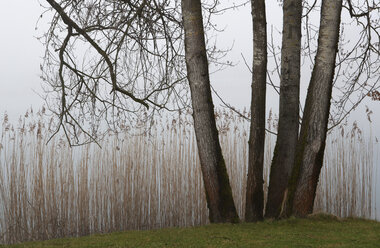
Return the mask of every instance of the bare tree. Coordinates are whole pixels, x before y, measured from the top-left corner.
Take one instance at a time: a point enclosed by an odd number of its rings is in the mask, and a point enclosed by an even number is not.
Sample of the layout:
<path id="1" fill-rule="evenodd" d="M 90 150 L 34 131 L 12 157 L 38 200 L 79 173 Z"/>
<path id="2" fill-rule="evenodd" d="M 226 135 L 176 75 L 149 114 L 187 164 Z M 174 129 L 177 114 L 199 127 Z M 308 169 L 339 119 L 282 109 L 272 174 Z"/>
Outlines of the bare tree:
<path id="1" fill-rule="evenodd" d="M 157 110 L 161 109 L 176 110 L 188 105 L 187 100 L 187 91 L 183 48 L 183 33 L 181 15 L 179 9 L 179 3 L 175 1 L 117 1 L 113 0 L 85 1 L 62 0 L 58 2 L 53 0 L 46 0 L 55 11 L 50 28 L 45 36 L 46 52 L 42 66 L 43 74 L 42 79 L 48 83 L 47 92 L 47 105 L 60 118 L 57 132 L 62 129 L 72 145 L 96 141 L 99 127 L 105 124 L 114 130 L 119 130 L 127 125 L 131 125 L 138 120 L 152 114 Z"/>
<path id="2" fill-rule="evenodd" d="M 379 3 L 364 1 L 354 6 L 351 1 L 347 1 L 345 7 L 361 31 L 358 41 L 353 46 L 345 44 L 344 39 L 339 35 L 340 31 L 339 27 L 347 24 L 340 24 L 341 2 L 327 3 L 322 0 L 321 17 L 321 23 L 319 27 L 309 22 L 309 15 L 314 11 L 319 11 L 319 6 L 315 0 L 310 4 L 304 0 L 303 7 L 305 12 L 304 17 L 305 37 L 298 36 L 292 43 L 287 43 L 286 26 L 291 25 L 296 19 L 299 24 L 302 19 L 292 18 L 286 21 L 286 5 L 291 2 L 283 1 L 284 19 L 282 38 L 281 67 L 277 64 L 277 54 L 272 40 L 269 49 L 273 56 L 276 66 L 275 70 L 281 79 L 279 92 L 268 73 L 270 83 L 280 95 L 280 113 L 277 141 L 272 164 L 269 186 L 268 200 L 266 208 L 266 217 L 288 216 L 292 214 L 304 216 L 312 211 L 315 193 L 323 160 L 324 147 L 327 131 L 342 122 L 348 115 L 367 96 L 375 98 L 378 87 L 379 76 L 378 69 L 379 52 L 378 48 L 379 40 L 378 26 L 375 21 L 378 15 L 373 14 L 379 7 Z M 287 89 L 282 87 L 287 72 L 287 67 L 284 71 L 284 49 L 289 45 L 299 43 L 303 37 L 304 43 L 301 52 L 304 58 L 309 58 L 311 63 L 314 67 L 302 119 L 301 133 L 299 139 L 295 138 L 298 134 L 298 127 L 293 129 L 297 125 L 299 112 L 295 107 L 300 97 L 287 97 L 286 101 L 293 99 L 293 122 L 287 122 L 290 116 L 289 107 L 284 108 L 285 104 L 281 97 L 286 94 Z M 313 48 L 314 38 L 319 34 L 317 50 Z M 291 63 L 291 67 L 299 69 L 297 60 L 293 59 Z M 294 96 L 298 93 L 299 89 L 295 88 L 289 90 Z M 338 94 L 337 100 L 331 92 L 333 87 Z M 293 141 L 293 142 L 284 143 L 284 136 Z M 291 80 L 299 82 L 300 74 Z M 279 160 L 278 151 L 285 156 Z M 339 51 L 336 64 L 335 55 L 340 47 Z M 339 37 L 341 37 L 340 46 L 338 46 Z M 329 109 L 331 101 L 333 109 Z M 326 127 L 330 120 L 330 128 Z M 286 136 L 291 133 L 295 137 Z M 283 144 L 282 149 L 278 144 Z M 288 181 L 290 174 L 292 178 Z M 342 45 L 347 45 L 347 49 Z"/>
<path id="3" fill-rule="evenodd" d="M 346 21 L 341 23 L 341 33 L 337 56 L 336 71 L 333 86 L 333 93 L 332 97 L 329 124 L 329 130 L 339 125 L 364 100 L 366 96 L 371 94 L 379 89 L 380 73 L 378 69 L 380 61 L 380 35 L 379 31 L 380 27 L 378 23 L 380 6 L 380 1 L 368 1 L 366 0 L 358 1 L 347 0 L 343 2 L 343 8 L 342 15 Z M 348 35 L 354 33 L 354 36 Z"/>
<path id="4" fill-rule="evenodd" d="M 249 146 L 248 172 L 247 179 L 246 203 L 245 220 L 248 221 L 255 221 L 263 219 L 264 200 L 263 183 L 264 148 L 265 142 L 265 120 L 266 82 L 267 60 L 267 39 L 265 5 L 265 0 L 251 0 L 253 31 L 253 54 L 252 77 L 251 115 Z"/>
<path id="5" fill-rule="evenodd" d="M 280 90 L 275 86 L 269 72 L 269 82 L 280 95 L 280 113 L 276 147 L 272 164 L 269 186 L 268 202 L 266 208 L 266 217 L 284 217 L 293 214 L 300 216 L 304 216 L 312 211 L 315 193 L 323 160 L 324 146 L 328 130 L 340 124 L 360 102 L 367 96 L 376 99 L 380 77 L 378 68 L 379 60 L 379 37 L 378 13 L 380 2 L 359 1 L 355 2 L 356 6 L 349 0 L 342 6 L 347 10 L 353 21 L 359 29 L 359 38 L 353 44 L 348 44 L 340 33 L 344 34 L 344 29 L 339 30 L 340 24 L 343 28 L 350 24 L 340 23 L 341 7 L 342 3 L 338 1 L 331 3 L 322 2 L 322 7 L 315 1 L 296 1 L 290 1 L 283 1 L 284 19 L 282 37 L 281 66 L 276 62 L 278 55 L 272 42 L 269 49 L 273 56 L 280 81 Z M 299 108 L 300 54 L 306 59 L 310 59 L 310 63 L 314 67 L 304 110 L 300 117 Z M 252 178 L 255 173 L 259 174 L 257 181 L 260 181 L 261 167 L 252 168 L 252 159 L 254 154 L 251 149 L 250 154 L 247 193 L 247 220 L 252 220 L 252 206 L 261 206 L 253 200 L 251 187 L 256 187 Z M 321 10 L 321 22 L 320 27 L 309 22 L 309 14 Z M 246 120 L 251 120 L 251 130 L 258 127 L 257 121 L 254 116 L 257 112 L 252 108 L 252 119 L 246 116 Z M 301 21 L 303 17 L 305 30 L 305 36 L 301 36 Z M 298 128 L 302 117 L 301 135 L 298 139 Z M 235 108 L 223 102 L 229 108 L 241 115 Z M 252 92 L 254 98 L 259 96 L 262 92 Z M 259 64 L 260 60 L 255 57 L 253 65 Z M 256 201 L 261 201 L 260 194 L 256 194 Z M 252 69 L 253 77 L 257 77 L 257 73 Z M 318 37 L 318 45 L 313 41 Z M 258 12 L 252 12 L 253 18 Z M 258 42 L 254 41 L 254 50 Z M 336 94 L 331 94 L 334 87 Z M 289 18 L 291 12 L 295 16 Z M 326 127 L 330 120 L 330 128 Z M 294 55 L 290 60 L 288 55 Z M 302 38 L 304 42 L 301 48 Z M 261 107 L 266 108 L 263 103 Z M 338 55 L 335 63 L 336 54 Z"/>
<path id="6" fill-rule="evenodd" d="M 312 212 L 317 184 L 319 178 L 320 170 L 322 166 L 327 132 L 327 128 L 334 75 L 336 54 L 338 49 L 339 33 L 340 21 L 342 5 L 342 1 L 322 1 L 321 20 L 318 42 L 318 49 L 307 96 L 302 122 L 300 137 L 298 142 L 295 163 L 288 189 L 288 199 L 287 212 L 300 216 L 305 216 Z"/>
<path id="7" fill-rule="evenodd" d="M 201 4 L 200 0 L 182 0 L 182 11 L 185 34 L 185 47 L 187 74 L 190 86 L 193 110 L 194 125 L 202 171 L 210 217 L 210 222 L 238 222 L 239 220 L 233 199 L 231 189 L 224 159 L 222 153 L 219 141 L 214 112 L 214 107 L 211 94 L 208 65 L 205 40 Z"/>
<path id="8" fill-rule="evenodd" d="M 96 141 L 101 120 L 106 122 L 107 126 L 117 131 L 130 124 L 124 120 L 134 123 L 132 118 L 147 120 L 147 115 L 152 116 L 158 109 L 175 110 L 187 105 L 186 98 L 187 92 L 186 77 L 190 84 L 195 129 L 211 222 L 235 222 L 239 221 L 232 196 L 229 180 L 218 137 L 210 88 L 207 54 L 214 60 L 219 51 L 206 49 L 206 45 L 201 2 L 197 1 L 182 1 L 182 14 L 179 1 L 155 0 L 132 1 L 112 0 L 84 1 L 64 0 L 58 1 L 46 0 L 55 11 L 51 27 L 45 38 L 47 49 L 43 70 L 44 74 L 43 79 L 51 85 L 48 90 L 55 95 L 60 104 L 49 106 L 59 117 L 58 132 L 61 128 L 73 145 Z M 208 11 L 206 26 L 211 27 L 210 17 L 219 2 L 214 0 L 213 4 L 206 4 L 202 7 Z M 80 133 L 84 133 L 88 140 L 80 140 Z M 186 49 L 182 46 L 185 37 Z M 187 72 L 185 67 L 185 53 Z"/>
<path id="9" fill-rule="evenodd" d="M 278 133 L 271 167 L 267 205 L 265 213 L 266 217 L 275 217 L 279 215 L 285 197 L 284 193 L 293 167 L 295 152 L 299 129 L 299 102 L 300 80 L 301 30 L 302 6 L 302 0 L 284 0 L 283 5 L 283 26 L 281 60 L 280 104 L 279 113 Z"/>
<path id="10" fill-rule="evenodd" d="M 330 107 L 333 86 L 336 81 L 334 81 L 334 72 L 341 72 L 341 63 L 346 62 L 349 66 L 343 69 L 342 75 L 346 76 L 345 86 L 343 88 L 345 93 L 339 107 L 342 108 L 357 91 L 364 91 L 347 111 L 345 106 L 343 109 L 344 117 L 361 102 L 364 97 L 374 92 L 379 79 L 373 79 L 374 74 L 378 74 L 379 51 L 378 49 L 380 38 L 378 31 L 379 27 L 374 21 L 379 15 L 372 15 L 375 10 L 379 10 L 379 3 L 363 1 L 364 5 L 359 7 L 360 13 L 355 11 L 352 2 L 347 0 L 348 6 L 344 6 L 349 12 L 351 17 L 356 19 L 366 37 L 360 46 L 354 46 L 352 52 L 335 63 L 340 32 L 342 1 L 322 1 L 321 20 L 319 33 L 317 54 L 307 96 L 300 137 L 297 146 L 295 165 L 288 188 L 289 192 L 287 202 L 286 215 L 291 213 L 298 216 L 305 216 L 311 213 L 313 209 L 315 194 L 320 172 L 322 166 Z M 364 21 L 357 20 L 364 17 Z"/>

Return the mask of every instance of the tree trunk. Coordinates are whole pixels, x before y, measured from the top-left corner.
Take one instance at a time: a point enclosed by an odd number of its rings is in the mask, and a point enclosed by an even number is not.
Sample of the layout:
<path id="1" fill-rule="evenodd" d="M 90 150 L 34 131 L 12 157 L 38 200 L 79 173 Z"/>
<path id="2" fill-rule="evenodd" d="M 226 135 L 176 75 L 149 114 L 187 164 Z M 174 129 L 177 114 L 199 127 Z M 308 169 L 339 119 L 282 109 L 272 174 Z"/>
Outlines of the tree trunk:
<path id="1" fill-rule="evenodd" d="M 301 129 L 300 138 L 298 142 L 295 164 L 291 179 L 289 183 L 289 196 L 288 200 L 287 215 L 293 214 L 302 217 L 312 213 L 316 190 L 323 161 L 331 97 L 333 79 L 334 77 L 336 55 L 338 47 L 340 19 L 342 6 L 342 0 L 323 0 L 322 5 L 320 26 L 318 42 L 318 48 L 315 60 L 315 65 L 312 74 L 307 96 Z"/>
<path id="2" fill-rule="evenodd" d="M 251 0 L 253 28 L 253 55 L 252 78 L 251 115 L 251 121 L 249 143 L 249 150 L 248 171 L 247 182 L 245 219 L 247 222 L 252 221 L 263 220 L 263 207 L 264 203 L 263 186 L 263 171 L 264 151 L 265 137 L 266 83 L 267 59 L 267 36 L 266 27 L 265 0 Z"/>
<path id="3" fill-rule="evenodd" d="M 301 32 L 302 0 L 284 0 L 283 5 L 283 25 L 282 42 L 281 65 L 280 100 L 278 134 L 271 167 L 268 196 L 265 216 L 271 218 L 277 218 L 282 210 L 285 197 L 285 192 L 293 167 L 299 128 L 299 102 L 300 68 L 300 54 Z"/>
<path id="4" fill-rule="evenodd" d="M 195 131 L 203 178 L 209 211 L 210 222 L 238 222 L 239 220 L 233 199 L 228 176 L 219 141 L 215 118 L 210 86 L 208 66 L 205 43 L 201 4 L 200 0 L 182 0 L 182 11 L 185 36 L 185 52 L 187 71 L 187 76 L 190 86 L 193 110 L 193 115 Z"/>

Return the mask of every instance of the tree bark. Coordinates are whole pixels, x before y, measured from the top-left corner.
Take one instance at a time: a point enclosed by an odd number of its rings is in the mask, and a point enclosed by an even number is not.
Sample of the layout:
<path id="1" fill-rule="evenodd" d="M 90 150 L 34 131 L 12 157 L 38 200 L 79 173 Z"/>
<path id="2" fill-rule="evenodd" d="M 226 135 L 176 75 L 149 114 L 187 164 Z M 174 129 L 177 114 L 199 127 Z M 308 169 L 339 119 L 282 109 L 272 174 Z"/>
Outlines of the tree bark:
<path id="1" fill-rule="evenodd" d="M 322 5 L 320 26 L 318 42 L 318 48 L 315 60 L 315 65 L 312 74 L 307 96 L 301 129 L 300 137 L 298 142 L 294 169 L 289 184 L 287 215 L 293 214 L 302 217 L 312 213 L 316 190 L 323 161 L 330 105 L 335 67 L 335 63 L 338 46 L 340 21 L 342 5 L 342 0 L 323 0 Z"/>
<path id="2" fill-rule="evenodd" d="M 187 76 L 190 86 L 193 110 L 193 117 L 196 137 L 206 195 L 209 214 L 210 222 L 238 222 L 239 220 L 233 199 L 232 193 L 226 168 L 219 141 L 215 118 L 210 86 L 208 63 L 205 44 L 201 5 L 200 0 L 182 0 L 182 11 L 185 36 L 185 52 L 187 71 Z"/>
<path id="3" fill-rule="evenodd" d="M 247 183 L 245 220 L 248 222 L 262 220 L 263 218 L 264 197 L 263 190 L 263 167 L 264 155 L 265 133 L 266 89 L 267 55 L 267 41 L 265 0 L 251 0 L 253 31 L 253 56 L 252 77 L 251 114 L 251 121 L 249 143 L 249 153 L 248 168 Z"/>
<path id="4" fill-rule="evenodd" d="M 278 134 L 271 167 L 268 196 L 265 216 L 271 218 L 277 218 L 282 210 L 285 197 L 285 192 L 293 167 L 299 128 L 299 98 L 300 76 L 300 55 L 301 33 L 302 0 L 284 0 L 283 5 L 283 27 L 282 40 L 281 63 L 280 101 Z"/>

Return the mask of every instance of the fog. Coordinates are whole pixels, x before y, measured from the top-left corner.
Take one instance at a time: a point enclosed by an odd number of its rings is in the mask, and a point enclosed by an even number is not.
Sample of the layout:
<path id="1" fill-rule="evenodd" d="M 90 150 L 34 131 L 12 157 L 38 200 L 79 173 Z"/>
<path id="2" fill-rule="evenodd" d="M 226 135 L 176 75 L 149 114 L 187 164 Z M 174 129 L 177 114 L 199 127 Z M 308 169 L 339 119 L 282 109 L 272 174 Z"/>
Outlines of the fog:
<path id="1" fill-rule="evenodd" d="M 41 4 L 47 5 L 44 1 L 11 0 L 13 1 L 0 1 L 0 18 L 1 28 L 0 51 L 0 113 L 2 117 L 6 111 L 12 121 L 16 121 L 19 116 L 24 114 L 28 108 L 39 109 L 44 104 L 43 93 L 40 76 L 40 65 L 44 51 L 43 45 L 38 41 L 37 37 L 41 36 L 48 26 L 48 18 L 42 18 L 39 22 L 39 18 L 43 10 Z M 249 108 L 250 102 L 250 86 L 251 74 L 244 61 L 243 57 L 247 60 L 247 64 L 251 66 L 252 40 L 250 6 L 248 5 L 239 10 L 231 11 L 215 19 L 221 28 L 225 28 L 225 32 L 218 34 L 218 44 L 223 48 L 232 48 L 226 59 L 232 62 L 236 65 L 211 75 L 212 84 L 226 102 L 240 109 Z M 380 140 L 380 103 L 366 99 L 350 117 L 347 123 L 358 122 L 366 136 L 371 135 Z M 269 30 L 273 25 L 275 32 L 280 30 L 282 15 L 281 10 L 276 1 L 268 1 L 268 24 Z M 278 98 L 272 89 L 268 87 L 267 112 L 271 109 L 276 113 L 278 108 Z M 304 100 L 308 80 L 310 76 L 306 69 L 302 74 L 303 89 L 302 99 Z M 366 105 L 375 113 L 371 115 L 372 124 L 368 121 L 365 111 Z M 378 215 L 380 219 L 380 185 L 378 182 L 377 187 Z M 215 100 L 216 106 L 221 105 L 220 101 Z M 379 146 L 377 142 L 375 150 L 379 151 Z M 380 166 L 380 162 L 378 160 L 376 165 Z M 374 154 L 377 160 L 378 155 Z"/>

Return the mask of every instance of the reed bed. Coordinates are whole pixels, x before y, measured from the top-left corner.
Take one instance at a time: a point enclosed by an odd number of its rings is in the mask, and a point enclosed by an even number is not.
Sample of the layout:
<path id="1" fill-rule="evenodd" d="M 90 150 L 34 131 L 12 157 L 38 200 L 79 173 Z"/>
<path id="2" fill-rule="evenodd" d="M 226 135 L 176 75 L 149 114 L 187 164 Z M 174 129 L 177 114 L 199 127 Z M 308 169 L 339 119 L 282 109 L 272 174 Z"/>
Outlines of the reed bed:
<path id="1" fill-rule="evenodd" d="M 324 165 L 321 171 L 320 180 L 318 186 L 314 207 L 314 212 L 326 212 L 341 217 L 358 217 L 370 219 L 376 219 L 376 187 L 377 167 L 380 161 L 375 159 L 378 153 L 378 143 L 370 131 L 365 138 L 355 121 L 353 125 L 350 129 L 342 125 L 329 135 L 327 139 L 327 146 L 325 152 Z"/>
<path id="2" fill-rule="evenodd" d="M 15 127 L 3 116 L 0 143 L 0 242 L 7 244 L 20 242 L 132 229 L 150 229 L 177 226 L 196 226 L 208 223 L 208 214 L 192 122 L 189 114 L 159 120 L 146 131 L 146 126 L 117 133 L 110 132 L 100 142 L 102 149 L 94 144 L 70 148 L 63 137 L 57 136 L 46 144 L 52 132 L 52 122 L 41 112 L 28 111 Z M 329 136 L 326 151 L 325 165 L 322 170 L 315 205 L 316 211 L 328 212 L 343 217 L 350 216 L 374 218 L 374 177 L 373 142 L 358 136 L 358 128 L 348 135 L 342 133 L 346 128 L 342 128 Z M 219 111 L 216 115 L 222 147 L 230 177 L 233 194 L 240 217 L 244 217 L 246 175 L 247 171 L 249 124 L 243 119 L 228 111 Z M 275 136 L 268 134 L 266 138 L 264 181 L 264 191 L 267 191 L 270 165 Z M 270 114 L 267 127 L 272 130 L 276 129 L 275 121 Z"/>

